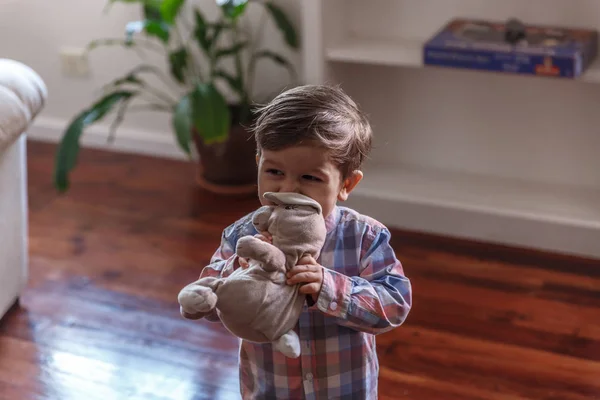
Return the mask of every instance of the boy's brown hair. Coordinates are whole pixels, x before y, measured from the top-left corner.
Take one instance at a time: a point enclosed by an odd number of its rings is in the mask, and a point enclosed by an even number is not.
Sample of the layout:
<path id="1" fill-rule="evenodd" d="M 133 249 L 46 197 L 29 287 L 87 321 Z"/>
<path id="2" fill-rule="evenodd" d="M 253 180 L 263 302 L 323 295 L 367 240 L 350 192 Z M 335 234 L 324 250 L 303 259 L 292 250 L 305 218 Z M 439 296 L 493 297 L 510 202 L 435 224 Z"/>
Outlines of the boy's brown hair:
<path id="1" fill-rule="evenodd" d="M 321 146 L 330 150 L 330 155 L 340 170 L 344 178 L 354 171 L 359 169 L 371 150 L 372 142 L 372 129 L 366 117 L 351 98 L 340 87 L 320 85 L 304 85 L 287 90 L 277 96 L 268 104 L 257 110 L 259 114 L 254 127 L 254 131 L 259 155 L 262 150 L 275 151 L 302 144 Z"/>

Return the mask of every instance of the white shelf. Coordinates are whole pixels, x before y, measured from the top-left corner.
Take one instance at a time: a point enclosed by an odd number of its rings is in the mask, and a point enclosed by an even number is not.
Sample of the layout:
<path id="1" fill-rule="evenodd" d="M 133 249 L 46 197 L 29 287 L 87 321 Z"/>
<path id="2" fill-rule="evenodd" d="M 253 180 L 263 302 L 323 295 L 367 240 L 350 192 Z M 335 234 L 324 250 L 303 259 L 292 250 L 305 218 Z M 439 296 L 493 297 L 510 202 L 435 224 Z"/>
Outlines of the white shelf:
<path id="1" fill-rule="evenodd" d="M 587 82 L 596 83 L 600 83 L 600 59 L 596 59 L 584 73 L 579 79 L 580 80 Z"/>
<path id="2" fill-rule="evenodd" d="M 423 41 L 413 39 L 395 40 L 397 41 L 374 40 L 354 39 L 346 43 L 330 47 L 325 50 L 327 60 L 338 62 L 405 67 L 419 68 L 424 67 L 423 60 Z M 600 83 L 600 59 L 597 59 L 582 76 L 575 79 L 587 82 Z"/>
<path id="3" fill-rule="evenodd" d="M 347 43 L 326 49 L 326 58 L 331 61 L 379 65 L 414 67 L 422 67 L 423 63 L 422 56 L 423 42 L 418 40 L 405 40 L 393 42 L 380 41 L 376 40 L 361 40 L 357 39 Z"/>
<path id="4" fill-rule="evenodd" d="M 527 182 L 462 173 L 439 171 L 397 166 L 385 167 L 369 168 L 365 173 L 365 179 L 353 194 L 349 204 L 391 225 L 409 229 L 428 231 L 462 237 L 589 256 L 600 256 L 600 190 Z"/>
<path id="5" fill-rule="evenodd" d="M 458 16 L 498 20 L 513 18 L 536 24 L 599 29 L 600 2 L 588 0 L 580 7 L 572 7 L 569 0 L 505 0 L 501 2 L 422 0 L 302 0 L 302 15 L 304 52 L 303 63 L 304 83 L 340 83 L 370 117 L 376 133 L 373 158 L 380 166 L 368 168 L 366 178 L 346 203 L 392 227 L 600 258 L 600 159 L 594 151 L 600 146 L 598 102 L 598 92 L 591 83 L 600 83 L 600 57 L 580 78 L 546 78 L 527 75 L 427 66 L 423 62 L 423 42 L 449 20 Z M 474 175 L 480 174 L 521 178 L 527 182 Z M 399 163 L 422 166 L 423 168 L 398 168 Z M 386 66 L 392 68 L 374 69 L 359 66 Z M 444 168 L 465 173 L 439 172 Z"/>

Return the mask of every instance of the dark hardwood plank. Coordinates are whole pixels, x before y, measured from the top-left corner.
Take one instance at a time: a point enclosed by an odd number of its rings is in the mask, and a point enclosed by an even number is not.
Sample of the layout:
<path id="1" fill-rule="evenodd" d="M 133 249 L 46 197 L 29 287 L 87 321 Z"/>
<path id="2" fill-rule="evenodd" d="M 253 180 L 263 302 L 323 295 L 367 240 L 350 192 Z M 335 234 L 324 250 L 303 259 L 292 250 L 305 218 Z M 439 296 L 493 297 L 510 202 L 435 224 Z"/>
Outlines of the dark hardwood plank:
<path id="1" fill-rule="evenodd" d="M 454 383 L 435 377 L 429 377 L 425 375 L 406 373 L 386 367 L 382 367 L 380 375 L 381 389 L 379 394 L 382 400 L 403 399 L 433 399 L 456 400 L 520 400 L 527 399 L 515 394 L 509 394 L 504 391 L 496 391 L 482 390 L 469 385 Z"/>
<path id="2" fill-rule="evenodd" d="M 445 382 L 480 390 L 486 390 L 492 393 L 500 388 L 502 393 L 516 395 L 527 398 L 544 398 L 552 393 L 560 393 L 565 398 L 581 399 L 596 396 L 600 390 L 600 382 L 597 378 L 600 362 L 580 359 L 538 350 L 486 340 L 469 338 L 445 332 L 418 327 L 406 326 L 403 330 L 391 335 L 383 335 L 378 342 L 386 350 L 382 350 L 382 364 L 387 365 L 395 365 L 397 370 L 414 375 L 438 379 L 442 377 Z"/>
<path id="3" fill-rule="evenodd" d="M 51 184 L 55 145 L 29 142 L 30 279 L 19 304 L 0 323 L 0 399 L 127 398 L 162 399 L 238 399 L 237 341 L 218 324 L 182 320 L 175 297 L 182 286 L 196 278 L 220 241 L 221 229 L 259 205 L 256 197 L 223 198 L 203 192 L 194 184 L 194 167 L 192 163 L 84 149 L 69 194 L 57 196 Z M 509 400 L 536 399 L 579 400 L 600 398 L 600 261 L 457 240 L 394 230 L 392 243 L 414 285 L 414 309 L 403 327 L 377 337 L 381 366 L 380 399 Z"/>

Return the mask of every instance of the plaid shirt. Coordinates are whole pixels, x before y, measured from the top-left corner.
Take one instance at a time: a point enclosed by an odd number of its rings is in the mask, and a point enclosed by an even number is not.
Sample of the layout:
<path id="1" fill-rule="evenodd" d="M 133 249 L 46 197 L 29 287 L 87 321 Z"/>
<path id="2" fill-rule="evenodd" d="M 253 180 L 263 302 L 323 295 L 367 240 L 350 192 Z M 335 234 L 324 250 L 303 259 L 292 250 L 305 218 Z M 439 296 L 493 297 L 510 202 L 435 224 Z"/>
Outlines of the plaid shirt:
<path id="1" fill-rule="evenodd" d="M 410 281 L 405 277 L 402 267 L 389 243 L 390 233 L 387 228 L 376 221 L 345 207 L 336 207 L 327 220 L 327 238 L 318 261 L 325 269 L 322 288 L 316 303 L 309 297 L 295 329 L 301 341 L 301 356 L 293 360 L 272 349 L 271 344 L 256 344 L 242 341 L 240 348 L 240 385 L 243 399 L 376 399 L 379 366 L 375 346 L 375 335 L 391 330 L 404 322 L 411 307 L 412 297 Z M 251 222 L 252 213 L 228 227 L 223 233 L 222 241 L 208 266 L 202 272 L 201 276 L 227 276 L 239 267 L 234 251 L 239 237 L 257 234 Z M 214 312 L 206 319 L 219 321 Z"/>

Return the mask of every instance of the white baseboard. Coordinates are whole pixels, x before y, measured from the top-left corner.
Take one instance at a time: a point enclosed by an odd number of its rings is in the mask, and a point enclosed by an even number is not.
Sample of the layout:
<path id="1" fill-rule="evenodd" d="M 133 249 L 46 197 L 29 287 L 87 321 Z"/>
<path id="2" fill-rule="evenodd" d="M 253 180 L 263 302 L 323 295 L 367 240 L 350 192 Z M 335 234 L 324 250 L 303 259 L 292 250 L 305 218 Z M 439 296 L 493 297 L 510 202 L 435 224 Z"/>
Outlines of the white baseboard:
<path id="1" fill-rule="evenodd" d="M 527 182 L 461 173 L 394 166 L 367 169 L 364 181 L 352 194 L 347 204 L 352 207 L 379 220 L 387 226 L 447 236 L 593 258 L 600 258 L 600 189 Z"/>
<path id="2" fill-rule="evenodd" d="M 187 160 L 187 156 L 177 145 L 176 140 L 171 132 L 159 133 L 133 129 L 119 128 L 114 142 L 108 143 L 109 130 L 108 126 L 98 124 L 87 127 L 80 141 L 81 147 L 95 148 L 134 154 L 139 154 L 181 160 Z M 37 117 L 27 132 L 28 139 L 32 140 L 57 143 L 61 140 L 68 121 L 50 117 Z"/>

